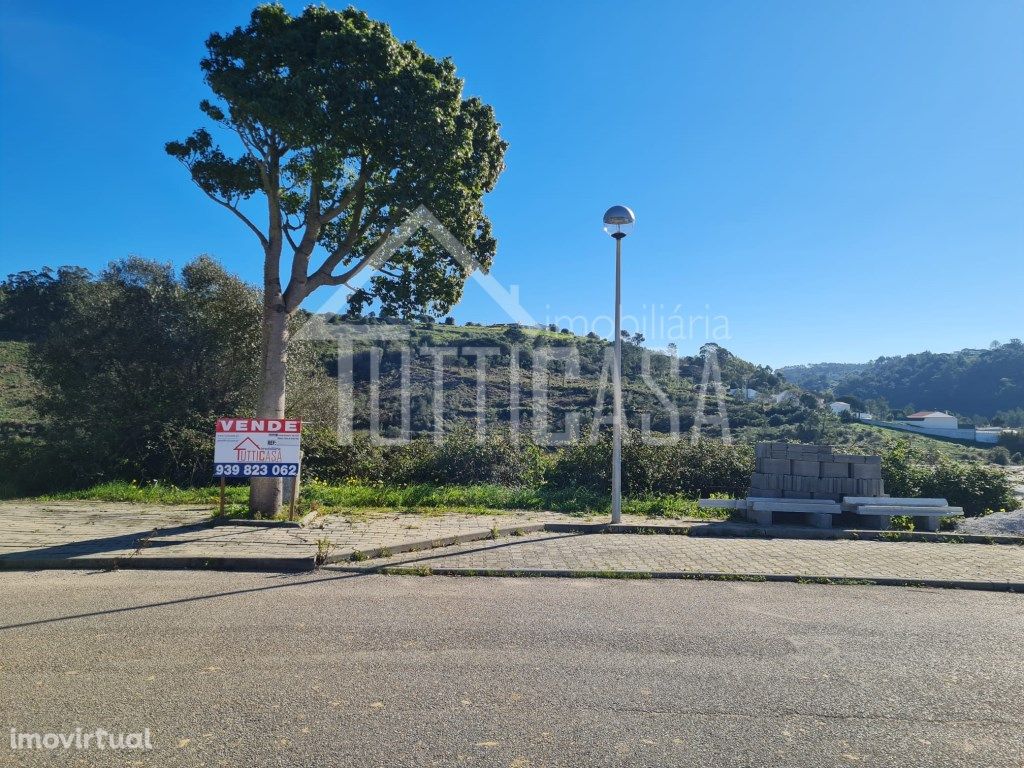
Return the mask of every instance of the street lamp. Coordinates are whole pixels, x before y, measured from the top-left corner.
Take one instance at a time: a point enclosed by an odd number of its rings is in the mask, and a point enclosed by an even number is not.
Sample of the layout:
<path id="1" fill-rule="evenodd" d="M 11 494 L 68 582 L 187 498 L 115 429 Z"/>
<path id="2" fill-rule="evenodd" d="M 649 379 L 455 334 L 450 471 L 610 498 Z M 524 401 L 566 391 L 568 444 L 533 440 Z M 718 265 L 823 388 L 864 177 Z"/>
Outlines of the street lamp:
<path id="1" fill-rule="evenodd" d="M 615 292 L 614 351 L 613 374 L 613 446 L 612 469 L 612 510 L 611 523 L 616 524 L 621 523 L 621 449 L 623 408 L 622 401 L 621 366 L 621 241 L 632 229 L 635 223 L 635 216 L 631 209 L 624 206 L 617 205 L 608 209 L 604 215 L 604 229 L 616 242 Z"/>

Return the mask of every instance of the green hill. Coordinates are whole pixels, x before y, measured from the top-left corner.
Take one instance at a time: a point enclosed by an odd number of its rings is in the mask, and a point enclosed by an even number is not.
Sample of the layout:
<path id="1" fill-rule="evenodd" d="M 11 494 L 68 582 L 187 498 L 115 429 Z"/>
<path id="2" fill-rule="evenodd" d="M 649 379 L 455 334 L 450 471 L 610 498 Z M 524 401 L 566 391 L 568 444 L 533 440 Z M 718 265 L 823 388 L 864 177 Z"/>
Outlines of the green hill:
<path id="1" fill-rule="evenodd" d="M 950 353 L 925 352 L 903 356 L 881 357 L 864 365 L 852 365 L 828 363 L 783 368 L 778 371 L 789 381 L 819 391 L 831 389 L 838 398 L 851 397 L 866 401 L 884 399 L 896 410 L 911 408 L 945 410 L 969 417 L 991 418 L 1024 405 L 1024 344 L 1017 338 L 1008 343 L 985 349 L 965 349 Z"/>

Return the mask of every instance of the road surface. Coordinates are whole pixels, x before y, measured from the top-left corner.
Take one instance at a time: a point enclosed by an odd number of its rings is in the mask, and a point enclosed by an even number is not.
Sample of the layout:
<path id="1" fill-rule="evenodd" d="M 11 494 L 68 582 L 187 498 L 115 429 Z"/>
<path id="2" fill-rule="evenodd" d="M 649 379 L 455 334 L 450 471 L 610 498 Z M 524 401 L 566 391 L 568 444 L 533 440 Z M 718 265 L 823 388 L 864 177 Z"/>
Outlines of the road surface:
<path id="1" fill-rule="evenodd" d="M 95 574 L 67 571 L 0 574 L 0 708 L 0 765 L 275 766 L 726 766 L 1020 766 L 1024 757 L 1024 669 L 1019 654 L 1024 622 L 1024 597 L 1014 594 L 908 588 L 719 582 L 400 577 L 323 573 L 290 577 L 206 572 L 119 572 Z M 9 735 L 98 729 L 127 733 L 150 729 L 152 751 L 10 749 Z"/>

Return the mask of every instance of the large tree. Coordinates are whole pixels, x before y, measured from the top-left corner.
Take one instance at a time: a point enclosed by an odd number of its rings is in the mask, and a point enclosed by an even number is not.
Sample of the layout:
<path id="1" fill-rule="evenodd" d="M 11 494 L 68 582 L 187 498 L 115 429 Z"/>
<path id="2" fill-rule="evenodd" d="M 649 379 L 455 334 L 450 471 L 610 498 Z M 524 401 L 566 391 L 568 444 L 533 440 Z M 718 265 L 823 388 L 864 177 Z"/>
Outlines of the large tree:
<path id="1" fill-rule="evenodd" d="M 370 265 L 373 276 L 352 292 L 348 302 L 353 313 L 374 302 L 387 314 L 446 313 L 460 297 L 468 271 L 421 232 L 379 264 L 370 259 L 401 222 L 421 205 L 426 206 L 486 270 L 497 248 L 481 201 L 503 171 L 504 144 L 492 108 L 475 98 L 465 98 L 452 61 L 430 57 L 411 42 L 398 42 L 389 27 L 352 8 L 342 11 L 312 6 L 294 18 L 279 5 L 261 5 L 254 10 L 247 26 L 209 37 L 201 69 L 218 102 L 201 101 L 200 110 L 228 132 L 234 151 L 222 149 L 205 128 L 185 140 L 167 143 L 166 150 L 186 166 L 200 189 L 250 229 L 262 248 L 264 269 L 262 392 L 258 407 L 260 417 L 284 416 L 289 318 L 317 287 L 346 285 Z M 253 479 L 249 506 L 255 514 L 273 514 L 281 504 L 281 480 Z M 265 209 L 252 197 L 265 197 Z"/>

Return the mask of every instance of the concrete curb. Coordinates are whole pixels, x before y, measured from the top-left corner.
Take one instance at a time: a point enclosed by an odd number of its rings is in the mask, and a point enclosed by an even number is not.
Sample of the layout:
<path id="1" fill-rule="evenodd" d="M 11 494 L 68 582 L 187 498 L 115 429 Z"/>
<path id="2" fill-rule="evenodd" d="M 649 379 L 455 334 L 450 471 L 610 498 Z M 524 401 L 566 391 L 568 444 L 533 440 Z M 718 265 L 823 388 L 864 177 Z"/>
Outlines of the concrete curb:
<path id="1" fill-rule="evenodd" d="M 394 555 L 445 547 L 495 538 L 515 536 L 520 534 L 541 532 L 547 529 L 545 523 L 532 523 L 498 528 L 487 531 L 479 531 L 416 541 L 404 542 L 392 546 L 376 547 L 333 555 L 329 552 L 320 560 L 320 564 L 331 564 L 378 558 Z"/>
<path id="2" fill-rule="evenodd" d="M 427 576 L 431 575 L 446 576 L 574 578 L 593 578 L 635 580 L 693 580 L 796 583 L 821 585 L 922 587 L 1012 592 L 1024 592 L 1024 582 L 995 582 L 887 577 L 862 578 L 837 576 L 809 576 L 790 574 L 773 574 L 678 571 L 612 571 L 553 569 L 479 569 L 444 566 L 398 566 L 333 567 L 336 571 L 369 574 Z"/>
<path id="3" fill-rule="evenodd" d="M 24 557 L 6 555 L 0 558 L 0 571 L 75 570 L 209 570 L 259 572 L 282 572 L 293 573 L 314 571 L 317 565 L 315 556 L 290 558 L 213 556 L 209 557 L 183 556 L 173 555 L 157 557 L 116 556 L 112 557 L 92 556 L 66 558 L 57 556 L 49 557 Z"/>
<path id="4" fill-rule="evenodd" d="M 212 520 L 214 526 L 233 526 L 267 528 L 301 528 L 301 521 L 294 521 L 271 519 L 259 519 L 220 517 L 214 517 Z"/>
<path id="5" fill-rule="evenodd" d="M 859 529 L 823 529 L 799 526 L 762 526 L 731 523 L 696 523 L 679 525 L 647 524 L 573 523 L 547 523 L 544 530 L 561 532 L 679 535 L 716 538 L 736 537 L 804 539 L 813 540 L 856 540 L 901 542 L 964 543 L 1024 545 L 1024 536 L 960 534 L 955 532 L 886 531 Z"/>

